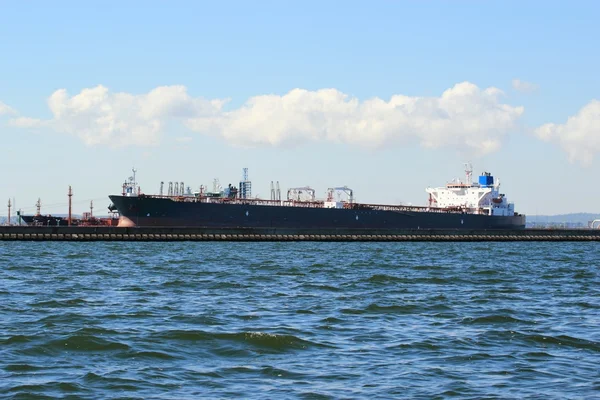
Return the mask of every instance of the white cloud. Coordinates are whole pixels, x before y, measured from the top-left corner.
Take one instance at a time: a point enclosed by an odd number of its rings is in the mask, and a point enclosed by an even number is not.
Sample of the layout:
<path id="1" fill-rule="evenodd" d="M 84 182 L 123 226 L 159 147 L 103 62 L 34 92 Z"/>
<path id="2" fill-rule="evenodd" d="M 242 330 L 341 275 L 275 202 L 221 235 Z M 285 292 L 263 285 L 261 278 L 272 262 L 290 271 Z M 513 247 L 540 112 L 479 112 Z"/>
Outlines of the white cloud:
<path id="1" fill-rule="evenodd" d="M 47 121 L 28 118 L 19 118 L 11 122 L 12 126 L 30 127 L 46 125 L 57 131 L 77 136 L 88 145 L 110 145 L 116 147 L 130 145 L 146 146 L 158 144 L 167 121 L 171 119 L 196 117 L 216 112 L 223 105 L 222 101 L 211 101 L 190 97 L 184 86 L 168 86 L 158 87 L 146 94 L 136 95 L 125 93 L 112 93 L 105 87 L 100 85 L 93 88 L 83 89 L 78 95 L 70 96 L 65 89 L 55 91 L 48 100 L 48 105 L 53 115 L 52 119 Z"/>
<path id="2" fill-rule="evenodd" d="M 246 146 L 288 146 L 309 141 L 330 141 L 374 148 L 415 141 L 428 148 L 442 147 L 469 148 L 483 155 L 499 148 L 505 135 L 515 128 L 524 107 L 514 107 L 500 102 L 501 90 L 491 87 L 484 90 L 469 82 L 462 82 L 446 90 L 438 97 L 417 97 L 394 95 L 388 100 L 373 98 L 362 101 L 334 89 L 323 89 L 315 91 L 295 89 L 283 95 L 264 95 L 252 97 L 241 107 L 228 111 L 222 109 L 227 100 L 221 99 L 213 100 L 191 97 L 183 86 L 169 86 L 159 87 L 146 94 L 111 93 L 103 86 L 85 89 L 75 96 L 69 96 L 64 89 L 54 92 L 47 101 L 54 118 L 45 121 L 29 118 L 17 118 L 12 121 L 13 126 L 30 127 L 45 124 L 57 131 L 75 135 L 89 145 L 108 144 L 114 146 L 139 145 L 153 145 L 159 142 L 169 120 L 180 120 L 191 130 L 206 134 L 219 135 L 232 144 Z"/>
<path id="3" fill-rule="evenodd" d="M 517 120 L 523 112 L 523 107 L 513 107 L 499 102 L 501 91 L 495 88 L 481 89 L 469 82 L 462 82 L 447 90 L 439 97 L 415 97 L 394 95 L 387 101 L 377 98 L 361 101 L 334 89 L 325 89 L 314 91 L 295 89 L 282 96 L 266 95 L 250 98 L 241 108 L 209 117 L 191 119 L 187 124 L 191 129 L 205 133 L 218 133 L 231 143 L 243 145 L 283 145 L 306 141 L 328 141 L 348 143 L 375 148 L 391 144 L 417 140 L 422 146 L 432 148 L 446 146 L 471 148 L 483 154 L 498 149 L 504 136 L 515 127 Z"/>
<path id="4" fill-rule="evenodd" d="M 49 124 L 47 123 L 49 122 L 41 120 L 27 117 L 16 117 L 18 118 L 14 118 L 9 121 L 9 125 L 16 127 L 23 128 L 32 128 L 41 127 Z"/>
<path id="5" fill-rule="evenodd" d="M 16 110 L 15 110 L 4 103 L 0 101 L 0 115 L 15 115 L 17 114 Z"/>
<path id="6" fill-rule="evenodd" d="M 540 139 L 558 144 L 566 151 L 571 162 L 578 162 L 585 165 L 589 165 L 592 161 L 596 153 L 600 153 L 600 100 L 593 100 L 580 109 L 576 115 L 569 117 L 565 124 L 559 124 L 549 123 L 536 128 L 535 133 Z"/>
<path id="7" fill-rule="evenodd" d="M 512 82 L 512 88 L 520 92 L 527 93 L 532 93 L 538 90 L 539 89 L 539 85 L 529 82 L 524 81 L 517 79 L 513 79 Z"/>

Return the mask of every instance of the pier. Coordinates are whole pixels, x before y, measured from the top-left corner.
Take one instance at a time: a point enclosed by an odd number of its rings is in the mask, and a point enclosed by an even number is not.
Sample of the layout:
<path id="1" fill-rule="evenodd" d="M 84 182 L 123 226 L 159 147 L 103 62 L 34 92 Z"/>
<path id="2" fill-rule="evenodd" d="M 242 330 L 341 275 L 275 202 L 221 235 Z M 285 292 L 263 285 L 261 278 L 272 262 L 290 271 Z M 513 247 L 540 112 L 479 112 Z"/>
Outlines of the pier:
<path id="1" fill-rule="evenodd" d="M 60 241 L 79 242 L 102 241 L 262 241 L 280 241 L 285 242 L 296 241 L 345 242 L 465 242 L 530 241 L 600 241 L 600 229 L 534 229 L 512 230 L 397 230 L 390 231 L 382 230 L 325 230 L 257 228 L 196 228 L 174 227 L 80 227 L 58 226 L 50 227 L 28 226 L 0 226 L 0 241 Z"/>

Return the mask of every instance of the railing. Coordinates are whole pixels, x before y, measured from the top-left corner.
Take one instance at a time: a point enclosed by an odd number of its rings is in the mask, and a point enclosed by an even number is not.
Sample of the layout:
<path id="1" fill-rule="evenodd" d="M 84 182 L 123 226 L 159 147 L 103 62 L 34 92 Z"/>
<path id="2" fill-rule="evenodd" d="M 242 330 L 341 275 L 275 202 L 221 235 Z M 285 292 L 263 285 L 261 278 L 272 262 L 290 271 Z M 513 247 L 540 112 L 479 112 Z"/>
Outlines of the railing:
<path id="1" fill-rule="evenodd" d="M 205 203 L 228 204 L 245 205 L 243 204 L 269 206 L 301 207 L 308 208 L 324 208 L 324 201 L 318 201 L 279 200 L 253 199 L 221 198 L 201 196 L 203 197 L 188 196 L 142 195 L 143 197 L 169 199 L 178 202 L 200 202 Z M 343 208 L 360 211 L 367 211 L 371 210 L 380 211 L 409 212 L 431 212 L 438 213 L 473 214 L 475 213 L 473 209 L 457 207 L 446 208 L 419 206 L 395 205 L 356 203 L 349 203 L 345 202 Z M 483 209 L 479 209 L 477 214 L 487 215 Z"/>

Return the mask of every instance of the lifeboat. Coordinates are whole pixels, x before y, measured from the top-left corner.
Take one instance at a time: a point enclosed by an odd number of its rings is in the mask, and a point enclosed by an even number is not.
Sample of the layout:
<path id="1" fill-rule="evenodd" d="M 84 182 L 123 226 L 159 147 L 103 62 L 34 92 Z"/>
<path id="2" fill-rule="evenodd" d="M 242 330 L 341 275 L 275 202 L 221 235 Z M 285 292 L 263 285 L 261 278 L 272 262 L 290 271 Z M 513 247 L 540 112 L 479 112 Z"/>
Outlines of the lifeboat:
<path id="1" fill-rule="evenodd" d="M 494 198 L 493 197 L 492 202 L 498 204 L 502 203 L 503 199 L 500 197 L 496 197 L 498 198 Z"/>

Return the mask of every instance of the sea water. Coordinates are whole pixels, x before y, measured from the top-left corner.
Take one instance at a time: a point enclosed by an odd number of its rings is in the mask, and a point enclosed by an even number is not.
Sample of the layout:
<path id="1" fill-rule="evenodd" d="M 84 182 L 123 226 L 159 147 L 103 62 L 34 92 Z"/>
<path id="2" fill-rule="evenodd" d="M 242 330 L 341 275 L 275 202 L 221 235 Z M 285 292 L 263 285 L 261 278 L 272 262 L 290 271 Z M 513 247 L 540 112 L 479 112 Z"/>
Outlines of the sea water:
<path id="1" fill-rule="evenodd" d="M 599 248 L 597 243 L 242 243 L 204 242 L 138 243 L 124 242 L 67 243 L 53 242 L 0 242 L 0 397 L 5 398 L 175 398 L 179 399 L 220 398 L 322 399 L 335 398 L 496 398 L 575 399 L 600 397 L 600 289 Z"/>

